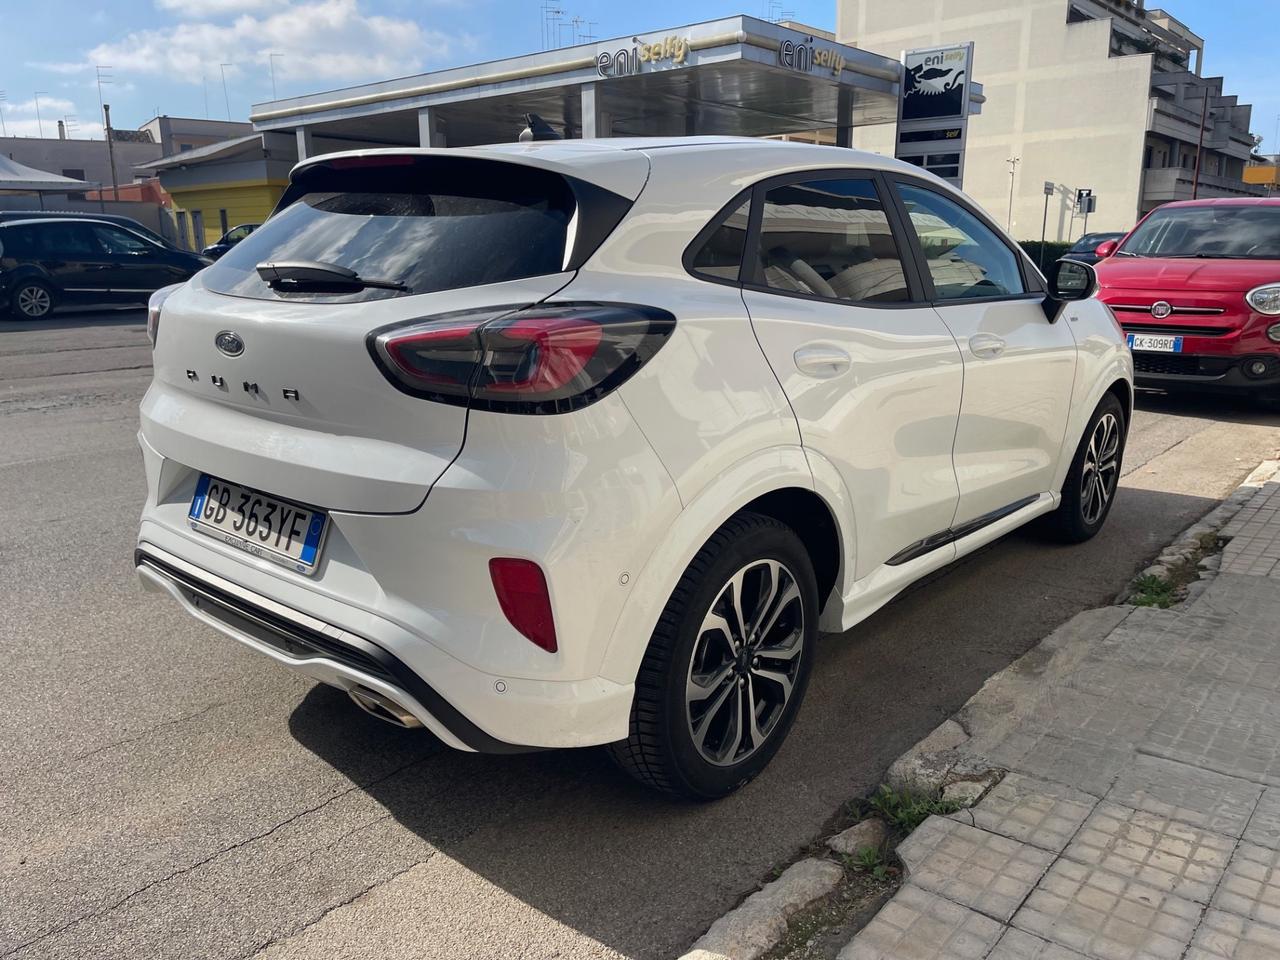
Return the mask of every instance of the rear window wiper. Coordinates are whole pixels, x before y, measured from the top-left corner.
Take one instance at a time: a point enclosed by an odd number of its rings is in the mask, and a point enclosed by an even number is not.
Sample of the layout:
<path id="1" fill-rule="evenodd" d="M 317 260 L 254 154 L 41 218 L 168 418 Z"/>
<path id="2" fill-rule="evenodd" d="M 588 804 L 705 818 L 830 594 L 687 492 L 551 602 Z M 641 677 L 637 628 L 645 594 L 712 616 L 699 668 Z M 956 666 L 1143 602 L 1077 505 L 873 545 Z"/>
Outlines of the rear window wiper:
<path id="1" fill-rule="evenodd" d="M 371 288 L 407 291 L 409 287 L 397 281 L 362 278 L 354 271 L 339 265 L 318 261 L 295 260 L 287 261 L 264 262 L 257 265 L 256 272 L 273 289 L 284 290 L 348 288 L 353 290 Z"/>

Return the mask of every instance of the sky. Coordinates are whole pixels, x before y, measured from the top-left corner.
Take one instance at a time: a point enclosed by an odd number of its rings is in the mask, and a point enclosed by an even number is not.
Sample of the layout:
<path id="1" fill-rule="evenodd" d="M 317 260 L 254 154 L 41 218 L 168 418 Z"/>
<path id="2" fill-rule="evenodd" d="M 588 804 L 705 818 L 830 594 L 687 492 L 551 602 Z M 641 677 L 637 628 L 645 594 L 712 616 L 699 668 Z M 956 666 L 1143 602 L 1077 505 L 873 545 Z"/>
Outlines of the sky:
<path id="1" fill-rule="evenodd" d="M 775 18 L 782 15 L 828 29 L 834 28 L 835 0 L 373 0 L 0 0 L 0 134 L 56 136 L 56 120 L 66 118 L 73 136 L 102 138 L 100 98 L 111 106 L 114 126 L 133 129 L 157 114 L 246 120 L 252 103 L 532 52 L 544 47 L 543 6 L 564 10 L 558 38 L 562 46 L 585 33 L 600 38 L 620 37 L 738 13 Z M 1252 131 L 1265 137 L 1262 152 L 1279 153 L 1277 123 L 1280 119 L 1280 72 L 1275 49 L 1280 29 L 1264 12 L 1267 0 L 1159 0 L 1161 5 L 1206 39 L 1205 74 L 1226 74 L 1227 91 L 1254 105 Z M 981 80 L 981 50 L 976 51 L 976 79 Z"/>

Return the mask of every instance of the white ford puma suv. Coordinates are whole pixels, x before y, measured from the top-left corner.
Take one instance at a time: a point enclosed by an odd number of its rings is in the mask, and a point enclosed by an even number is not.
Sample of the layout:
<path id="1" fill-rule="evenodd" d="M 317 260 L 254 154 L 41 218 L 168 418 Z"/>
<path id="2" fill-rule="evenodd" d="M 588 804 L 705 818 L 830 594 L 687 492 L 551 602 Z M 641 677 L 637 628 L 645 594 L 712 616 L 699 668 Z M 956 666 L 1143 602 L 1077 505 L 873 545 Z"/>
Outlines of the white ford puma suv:
<path id="1" fill-rule="evenodd" d="M 395 724 L 425 727 L 456 749 L 497 752 L 607 744 L 625 769 L 657 789 L 704 799 L 725 795 L 761 771 L 786 736 L 805 692 L 817 630 L 847 631 L 913 581 L 1036 517 L 1061 538 L 1084 541 L 1103 525 L 1115 492 L 1132 401 L 1130 356 L 1110 311 L 1092 297 L 1092 269 L 1063 261 L 1047 280 L 964 195 L 910 165 L 853 150 L 753 140 L 697 139 L 541 142 L 471 149 L 374 151 L 323 156 L 299 164 L 275 215 L 214 265 L 154 298 L 149 313 L 155 374 L 140 411 L 148 494 L 135 555 L 140 577 L 209 625 L 291 669 L 347 690 L 359 706 Z"/>

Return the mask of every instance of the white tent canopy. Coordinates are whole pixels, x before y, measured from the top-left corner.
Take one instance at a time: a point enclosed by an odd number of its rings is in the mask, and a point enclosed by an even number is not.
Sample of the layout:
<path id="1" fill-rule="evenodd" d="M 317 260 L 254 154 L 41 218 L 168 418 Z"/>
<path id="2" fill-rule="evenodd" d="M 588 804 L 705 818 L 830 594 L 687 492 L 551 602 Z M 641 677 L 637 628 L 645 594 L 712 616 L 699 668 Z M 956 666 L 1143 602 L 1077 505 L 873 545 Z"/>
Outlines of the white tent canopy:
<path id="1" fill-rule="evenodd" d="M 36 169 L 20 163 L 5 155 L 0 155 L 0 191 L 9 191 L 31 193 L 62 193 L 81 192 L 99 187 L 98 183 L 79 180 Z"/>

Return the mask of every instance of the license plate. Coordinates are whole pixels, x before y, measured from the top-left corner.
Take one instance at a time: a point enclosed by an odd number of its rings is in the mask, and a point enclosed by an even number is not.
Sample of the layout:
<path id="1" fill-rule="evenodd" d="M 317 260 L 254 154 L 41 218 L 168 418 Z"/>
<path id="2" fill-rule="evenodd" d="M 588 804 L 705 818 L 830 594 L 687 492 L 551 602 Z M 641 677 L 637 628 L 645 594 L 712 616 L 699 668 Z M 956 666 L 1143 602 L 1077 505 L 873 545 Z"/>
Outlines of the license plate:
<path id="1" fill-rule="evenodd" d="M 1175 336 L 1129 333 L 1127 339 L 1129 348 L 1134 351 L 1178 353 L 1182 352 L 1183 337 Z"/>
<path id="2" fill-rule="evenodd" d="M 206 475 L 201 475 L 189 511 L 189 521 L 192 528 L 252 554 L 289 567 L 300 573 L 309 574 L 314 571 L 327 529 L 327 517 L 324 513 L 267 495 L 255 490 Z"/>

